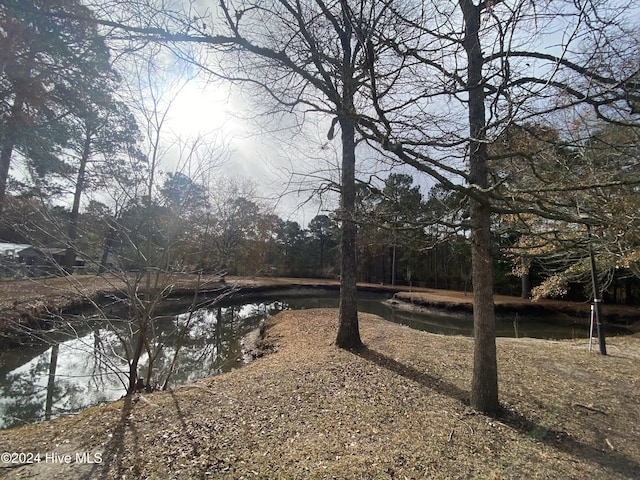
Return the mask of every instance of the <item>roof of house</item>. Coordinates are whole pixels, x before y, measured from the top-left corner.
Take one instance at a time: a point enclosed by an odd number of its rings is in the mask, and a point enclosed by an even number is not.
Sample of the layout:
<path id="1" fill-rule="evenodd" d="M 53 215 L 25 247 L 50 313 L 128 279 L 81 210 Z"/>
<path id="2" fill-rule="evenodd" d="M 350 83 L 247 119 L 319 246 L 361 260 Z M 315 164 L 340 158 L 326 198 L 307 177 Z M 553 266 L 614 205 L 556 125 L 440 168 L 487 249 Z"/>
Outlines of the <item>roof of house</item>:
<path id="1" fill-rule="evenodd" d="M 7 255 L 11 253 L 15 254 L 22 250 L 31 246 L 32 245 L 15 243 L 5 242 L 0 242 L 0 255 Z"/>

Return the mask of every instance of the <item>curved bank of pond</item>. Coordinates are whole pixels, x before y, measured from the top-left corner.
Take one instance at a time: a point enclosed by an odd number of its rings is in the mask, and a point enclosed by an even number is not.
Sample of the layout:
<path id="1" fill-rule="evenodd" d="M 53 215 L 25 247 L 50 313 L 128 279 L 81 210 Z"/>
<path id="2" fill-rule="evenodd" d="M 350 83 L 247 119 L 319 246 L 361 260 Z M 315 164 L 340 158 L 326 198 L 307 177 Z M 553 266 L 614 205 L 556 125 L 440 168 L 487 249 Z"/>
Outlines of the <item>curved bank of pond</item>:
<path id="1" fill-rule="evenodd" d="M 122 359 L 127 356 L 121 339 L 128 326 L 127 318 L 109 318 L 86 311 L 81 321 L 77 315 L 67 317 L 70 328 L 38 333 L 40 342 L 4 352 L 0 364 L 0 428 L 43 420 L 80 411 L 90 406 L 118 399 L 125 393 L 127 365 Z M 222 304 L 198 309 L 191 317 L 188 335 L 181 340 L 179 332 L 189 315 L 185 312 L 190 303 L 175 297 L 166 303 L 164 313 L 157 319 L 157 338 L 162 347 L 154 362 L 157 373 L 166 372 L 181 341 L 179 361 L 168 385 L 172 387 L 238 368 L 243 364 L 243 339 L 260 327 L 267 318 L 283 310 L 300 310 L 312 308 L 338 308 L 338 288 L 264 286 L 239 291 Z M 473 335 L 473 321 L 470 313 L 453 308 L 425 312 L 393 296 L 394 291 L 373 288 L 359 294 L 358 311 L 378 315 L 390 321 L 417 329 L 445 335 Z M 544 317 L 524 317 L 501 315 L 497 322 L 497 336 L 522 336 L 553 339 L 588 337 L 587 322 L 559 323 Z M 140 367 L 144 369 L 149 359 L 143 356 Z M 161 385 L 163 381 L 160 374 L 156 384 Z"/>

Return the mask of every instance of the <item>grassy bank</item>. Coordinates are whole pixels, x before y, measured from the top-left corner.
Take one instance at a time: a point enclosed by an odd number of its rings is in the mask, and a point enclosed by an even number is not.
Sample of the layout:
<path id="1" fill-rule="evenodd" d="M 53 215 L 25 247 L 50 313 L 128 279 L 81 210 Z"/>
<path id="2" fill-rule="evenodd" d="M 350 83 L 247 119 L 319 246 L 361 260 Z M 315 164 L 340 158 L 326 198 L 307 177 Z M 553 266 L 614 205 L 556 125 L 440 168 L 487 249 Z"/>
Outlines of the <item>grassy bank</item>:
<path id="1" fill-rule="evenodd" d="M 640 368 L 640 339 L 632 337 L 612 339 L 607 357 L 588 352 L 586 342 L 559 342 L 525 339 L 498 339 L 501 398 L 505 413 L 494 419 L 474 412 L 467 404 L 472 358 L 472 339 L 447 337 L 411 330 L 369 315 L 361 315 L 362 336 L 368 348 L 359 353 L 345 352 L 332 345 L 338 320 L 335 309 L 280 313 L 269 322 L 265 341 L 273 352 L 241 369 L 167 392 L 139 395 L 71 417 L 0 432 L 0 451 L 54 453 L 71 456 L 72 463 L 43 462 L 27 465 L 0 464 L 0 475 L 9 478 L 38 475 L 42 478 L 216 478 L 440 478 L 640 478 Z M 75 454 L 86 452 L 102 462 L 90 464 L 76 462 Z"/>

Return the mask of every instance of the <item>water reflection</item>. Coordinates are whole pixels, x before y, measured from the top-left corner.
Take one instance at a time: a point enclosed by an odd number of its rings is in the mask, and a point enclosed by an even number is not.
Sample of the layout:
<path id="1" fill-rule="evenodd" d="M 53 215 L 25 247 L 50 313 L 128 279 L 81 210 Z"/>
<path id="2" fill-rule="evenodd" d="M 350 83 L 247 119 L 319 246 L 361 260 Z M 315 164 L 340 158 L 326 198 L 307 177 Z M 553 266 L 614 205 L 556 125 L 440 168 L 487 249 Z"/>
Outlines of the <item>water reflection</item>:
<path id="1" fill-rule="evenodd" d="M 38 421 L 76 412 L 93 405 L 118 399 L 126 392 L 128 369 L 123 345 L 119 337 L 130 327 L 124 319 L 111 319 L 106 322 L 93 319 L 70 332 L 41 335 L 44 346 L 27 347 L 4 353 L 0 365 L 0 429 Z M 264 318 L 286 307 L 280 301 L 269 304 L 255 304 L 202 309 L 193 313 L 187 335 L 183 338 L 179 354 L 176 358 L 181 329 L 188 320 L 188 313 L 161 317 L 156 322 L 158 340 L 163 345 L 154 361 L 154 369 L 160 379 L 171 369 L 169 388 L 239 367 L 242 363 L 241 338 L 259 325 Z M 141 358 L 140 366 L 143 370 L 150 360 L 146 355 Z"/>
<path id="2" fill-rule="evenodd" d="M 105 357 L 108 351 L 105 347 L 109 344 L 109 337 L 114 337 L 112 332 L 97 330 L 77 338 L 55 343 L 42 353 L 30 349 L 8 353 L 0 370 L 1 393 L 0 406 L 0 426 L 4 428 L 13 425 L 57 417 L 63 414 L 75 412 L 87 406 L 119 398 L 123 391 L 123 385 L 118 367 L 118 356 L 114 355 L 108 361 Z"/>
<path id="3" fill-rule="evenodd" d="M 131 323 L 122 318 L 113 318 L 107 321 L 95 318 L 86 321 L 65 333 L 58 332 L 44 335 L 41 344 L 4 353 L 0 361 L 0 428 L 38 421 L 80 411 L 90 406 L 120 398 L 126 391 L 128 383 L 126 354 L 121 337 L 130 333 Z M 334 309 L 339 305 L 335 294 L 311 297 L 286 299 L 272 302 L 252 303 L 200 309 L 191 314 L 185 313 L 160 317 L 156 322 L 156 340 L 161 347 L 154 361 L 156 376 L 152 381 L 158 387 L 163 387 L 163 379 L 171 372 L 168 387 L 172 387 L 239 367 L 242 363 L 241 338 L 259 325 L 264 319 L 282 310 L 329 307 Z M 422 330 L 444 334 L 471 335 L 473 330 L 472 320 L 422 314 L 394 310 L 381 302 L 387 298 L 379 295 L 362 295 L 359 299 L 358 311 L 378 314 L 389 320 Z M 561 338 L 588 337 L 586 328 L 581 329 L 528 320 L 520 323 L 520 335 L 544 338 Z M 514 336 L 514 327 L 511 321 L 498 321 L 498 336 Z M 139 368 L 144 369 L 150 360 L 147 356 L 142 356 Z M 187 325 L 186 335 L 181 334 Z"/>

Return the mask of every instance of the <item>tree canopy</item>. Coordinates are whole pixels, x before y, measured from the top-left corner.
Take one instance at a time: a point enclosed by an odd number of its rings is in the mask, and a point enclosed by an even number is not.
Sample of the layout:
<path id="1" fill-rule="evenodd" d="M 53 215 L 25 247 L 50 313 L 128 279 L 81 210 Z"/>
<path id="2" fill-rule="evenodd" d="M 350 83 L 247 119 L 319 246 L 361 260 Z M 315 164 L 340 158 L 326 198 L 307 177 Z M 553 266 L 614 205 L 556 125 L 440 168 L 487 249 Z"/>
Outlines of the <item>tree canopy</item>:
<path id="1" fill-rule="evenodd" d="M 4 202 L 12 156 L 17 153 L 23 157 L 34 174 L 45 181 L 49 172 L 64 172 L 65 168 L 60 156 L 74 134 L 68 118 L 75 115 L 80 116 L 87 105 L 82 100 L 99 94 L 102 86 L 108 83 L 113 76 L 109 61 L 109 51 L 95 21 L 91 10 L 75 0 L 25 2 L 5 1 L 0 6 L 0 42 L 2 73 L 0 80 L 0 138 L 2 146 L 0 176 L 0 209 Z"/>

